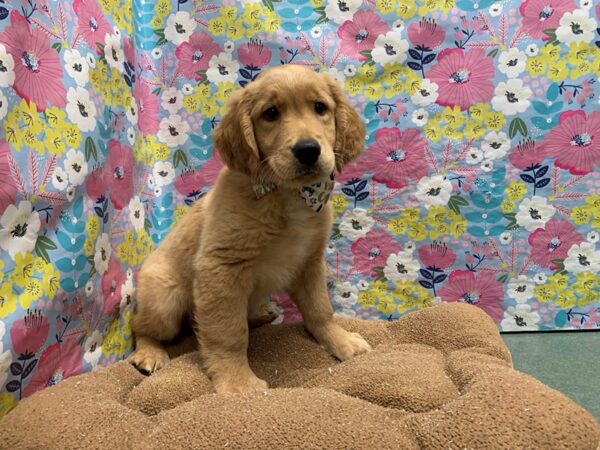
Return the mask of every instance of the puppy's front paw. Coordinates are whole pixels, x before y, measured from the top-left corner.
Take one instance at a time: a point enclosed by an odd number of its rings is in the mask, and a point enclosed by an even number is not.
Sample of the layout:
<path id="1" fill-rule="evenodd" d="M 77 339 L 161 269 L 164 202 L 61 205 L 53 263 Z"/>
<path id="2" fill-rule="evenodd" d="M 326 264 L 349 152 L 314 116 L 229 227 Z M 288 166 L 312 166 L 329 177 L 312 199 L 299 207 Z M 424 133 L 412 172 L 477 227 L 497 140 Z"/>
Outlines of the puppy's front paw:
<path id="1" fill-rule="evenodd" d="M 268 388 L 267 382 L 259 378 L 253 374 L 243 378 L 223 377 L 215 380 L 215 389 L 217 393 L 230 393 L 249 394 L 257 392 L 265 392 Z"/>
<path id="2" fill-rule="evenodd" d="M 149 375 L 167 365 L 170 360 L 168 353 L 163 349 L 152 347 L 144 347 L 138 349 L 127 358 L 127 361 L 136 367 L 139 371 L 145 375 Z"/>
<path id="3" fill-rule="evenodd" d="M 334 324 L 329 326 L 326 332 L 320 334 L 317 338 L 333 355 L 342 361 L 344 361 L 358 355 L 368 352 L 372 350 L 371 346 L 367 343 L 361 335 L 357 333 L 348 332 L 339 326 Z"/>

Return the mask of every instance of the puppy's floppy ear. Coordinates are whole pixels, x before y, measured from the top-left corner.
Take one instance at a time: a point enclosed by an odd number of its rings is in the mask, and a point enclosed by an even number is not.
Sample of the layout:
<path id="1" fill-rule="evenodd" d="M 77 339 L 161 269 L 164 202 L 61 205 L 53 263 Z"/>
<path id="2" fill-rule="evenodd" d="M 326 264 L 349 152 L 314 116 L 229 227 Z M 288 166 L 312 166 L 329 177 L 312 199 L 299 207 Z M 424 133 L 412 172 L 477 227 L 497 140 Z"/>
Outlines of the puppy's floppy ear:
<path id="1" fill-rule="evenodd" d="M 332 96 L 336 103 L 335 115 L 336 131 L 336 140 L 334 148 L 337 171 L 341 173 L 344 166 L 350 162 L 358 158 L 364 149 L 365 139 L 365 131 L 364 124 L 359 115 L 349 103 L 346 96 L 337 82 L 327 75 L 324 75 L 327 79 Z"/>
<path id="2" fill-rule="evenodd" d="M 244 173 L 251 177 L 255 169 L 259 165 L 260 159 L 259 153 L 254 134 L 252 122 L 250 115 L 251 100 L 246 88 L 233 94 L 229 102 L 228 110 L 222 118 L 219 126 L 215 129 L 213 137 L 214 143 L 223 161 L 230 169 Z"/>

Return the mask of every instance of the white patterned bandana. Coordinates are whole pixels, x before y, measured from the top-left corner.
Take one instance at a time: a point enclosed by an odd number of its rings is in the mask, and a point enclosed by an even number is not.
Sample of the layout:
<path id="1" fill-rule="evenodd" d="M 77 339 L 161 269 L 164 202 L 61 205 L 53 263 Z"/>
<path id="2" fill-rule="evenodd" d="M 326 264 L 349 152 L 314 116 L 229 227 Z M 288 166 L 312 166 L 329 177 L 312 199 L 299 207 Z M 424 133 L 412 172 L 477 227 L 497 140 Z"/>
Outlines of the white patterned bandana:
<path id="1" fill-rule="evenodd" d="M 334 187 L 334 174 L 332 173 L 328 180 L 323 181 L 310 185 L 301 187 L 298 191 L 299 195 L 305 200 L 308 206 L 312 208 L 315 212 L 319 212 L 323 207 L 328 202 Z M 277 189 L 277 185 L 273 183 L 261 184 L 253 185 L 253 189 L 256 195 L 257 199 L 261 198 Z"/>

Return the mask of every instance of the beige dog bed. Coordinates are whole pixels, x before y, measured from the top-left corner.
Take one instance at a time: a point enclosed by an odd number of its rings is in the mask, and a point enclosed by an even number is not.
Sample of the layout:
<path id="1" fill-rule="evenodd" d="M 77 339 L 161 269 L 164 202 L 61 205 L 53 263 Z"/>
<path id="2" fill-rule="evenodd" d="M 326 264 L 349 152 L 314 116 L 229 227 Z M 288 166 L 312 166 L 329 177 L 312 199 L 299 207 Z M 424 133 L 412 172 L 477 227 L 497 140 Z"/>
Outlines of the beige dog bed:
<path id="1" fill-rule="evenodd" d="M 423 310 L 392 323 L 343 320 L 345 328 L 360 332 L 375 347 L 373 352 L 343 363 L 338 363 L 305 334 L 301 326 L 266 326 L 251 332 L 250 361 L 257 375 L 267 380 L 272 388 L 266 393 L 249 396 L 213 394 L 209 382 L 198 368 L 198 354 L 194 352 L 182 354 L 155 375 L 145 378 L 125 361 L 86 375 L 75 377 L 29 397 L 0 422 L 0 447 L 50 449 L 113 448 L 280 448 L 385 449 L 389 448 L 478 449 L 596 449 L 600 438 L 600 427 L 590 415 L 570 400 L 530 377 L 512 369 L 510 356 L 490 319 L 476 307 L 454 304 Z M 185 352 L 185 346 L 180 345 L 172 354 Z"/>

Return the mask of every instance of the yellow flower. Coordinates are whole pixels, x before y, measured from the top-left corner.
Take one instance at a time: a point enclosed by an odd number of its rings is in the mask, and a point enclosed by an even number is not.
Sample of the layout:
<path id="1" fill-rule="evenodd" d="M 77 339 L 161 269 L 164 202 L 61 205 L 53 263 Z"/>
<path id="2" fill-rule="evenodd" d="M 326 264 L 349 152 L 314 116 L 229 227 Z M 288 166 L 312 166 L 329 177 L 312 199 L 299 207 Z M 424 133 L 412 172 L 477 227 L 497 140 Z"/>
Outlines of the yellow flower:
<path id="1" fill-rule="evenodd" d="M 218 111 L 218 107 L 215 100 L 211 99 L 206 101 L 202 104 L 202 114 L 207 117 L 211 118 L 215 117 Z"/>
<path id="2" fill-rule="evenodd" d="M 379 99 L 383 96 L 383 87 L 381 83 L 370 83 L 366 86 L 365 91 L 365 95 L 369 100 L 374 101 L 378 100 Z"/>
<path id="3" fill-rule="evenodd" d="M 400 18 L 404 19 L 408 19 L 414 17 L 416 13 L 416 8 L 414 0 L 398 0 L 398 8 L 397 13 Z"/>
<path id="4" fill-rule="evenodd" d="M 99 218 L 95 215 L 88 215 L 88 219 L 86 225 L 86 230 L 89 236 L 94 240 L 97 236 L 99 231 L 100 225 Z"/>
<path id="5" fill-rule="evenodd" d="M 47 295 L 50 300 L 54 298 L 60 286 L 60 272 L 56 271 L 52 264 L 46 264 L 46 268 L 45 273 L 42 280 L 43 288 Z"/>
<path id="6" fill-rule="evenodd" d="M 29 103 L 24 100 L 22 100 L 19 106 L 22 116 L 22 120 L 23 122 L 33 134 L 37 134 L 41 132 L 43 128 L 43 124 L 39 117 L 35 103 L 31 101 Z"/>
<path id="7" fill-rule="evenodd" d="M 416 208 L 407 208 L 402 211 L 402 217 L 407 219 L 410 222 L 416 222 L 419 220 L 420 216 L 420 210 Z"/>
<path id="8" fill-rule="evenodd" d="M 78 127 L 72 124 L 65 124 L 65 126 L 62 130 L 63 136 L 66 142 L 69 147 L 78 148 L 81 142 L 82 138 L 81 132 L 80 132 Z"/>
<path id="9" fill-rule="evenodd" d="M 395 5 L 395 1 L 393 0 L 376 0 L 375 5 L 376 9 L 380 12 L 384 14 L 388 14 L 394 11 Z"/>
<path id="10" fill-rule="evenodd" d="M 276 14 L 270 14 L 265 20 L 264 22 L 265 30 L 270 36 L 280 28 L 281 20 Z"/>
<path id="11" fill-rule="evenodd" d="M 420 222 L 414 223 L 409 225 L 409 229 L 407 234 L 412 240 L 419 241 L 424 240 L 427 236 L 427 229 L 424 223 Z"/>
<path id="12" fill-rule="evenodd" d="M 485 118 L 489 112 L 490 106 L 488 103 L 477 103 L 469 108 L 469 114 L 471 118 L 480 122 L 483 122 Z"/>
<path id="13" fill-rule="evenodd" d="M 528 58 L 526 65 L 526 69 L 532 77 L 537 77 L 541 76 L 546 72 L 547 64 L 544 58 L 540 56 L 536 56 L 538 57 Z"/>
<path id="14" fill-rule="evenodd" d="M 574 307 L 576 303 L 576 298 L 573 292 L 569 290 L 558 292 L 555 302 L 556 306 L 562 309 L 565 309 Z"/>
<path id="15" fill-rule="evenodd" d="M 450 234 L 455 238 L 457 238 L 462 235 L 467 231 L 467 227 L 468 223 L 467 221 L 461 218 L 460 219 L 452 220 L 450 224 Z"/>
<path id="16" fill-rule="evenodd" d="M 583 273 L 579 273 L 577 276 L 577 281 L 573 285 L 574 290 L 578 293 L 582 295 L 588 293 L 594 289 L 597 285 L 599 278 L 594 274 L 587 272 Z"/>
<path id="17" fill-rule="evenodd" d="M 468 120 L 463 131 L 464 131 L 465 138 L 470 139 L 479 139 L 485 134 L 485 130 L 483 126 L 476 121 L 474 121 Z"/>
<path id="18" fill-rule="evenodd" d="M 377 298 L 377 294 L 375 292 L 369 291 L 360 291 L 358 297 L 358 301 L 363 307 L 367 308 L 371 308 L 375 306 Z"/>
<path id="19" fill-rule="evenodd" d="M 0 419 L 9 413 L 13 409 L 16 407 L 19 401 L 14 397 L 7 392 L 9 391 L 5 391 L 0 394 Z"/>
<path id="20" fill-rule="evenodd" d="M 557 291 L 561 291 L 568 287 L 569 282 L 569 278 L 568 275 L 563 275 L 556 273 L 549 277 L 548 282 L 549 280 L 549 285 L 555 289 Z"/>
<path id="21" fill-rule="evenodd" d="M 388 286 L 386 282 L 382 281 L 376 281 L 372 283 L 371 287 L 371 291 L 375 293 L 378 296 L 385 295 L 388 291 Z"/>
<path id="22" fill-rule="evenodd" d="M 258 3 L 249 3 L 244 6 L 244 11 L 242 15 L 242 19 L 245 24 L 250 25 L 256 20 L 260 20 L 263 13 L 263 6 Z"/>
<path id="23" fill-rule="evenodd" d="M 324 5 L 326 0 L 311 0 L 310 2 L 312 7 L 314 8 L 318 8 Z"/>
<path id="24" fill-rule="evenodd" d="M 461 110 L 459 106 L 455 106 L 454 108 L 446 107 L 442 113 L 443 118 L 447 124 L 455 128 L 460 128 L 464 124 L 465 120 L 462 114 Z"/>
<path id="25" fill-rule="evenodd" d="M 376 74 L 376 67 L 373 65 L 363 65 L 358 68 L 357 73 L 357 77 L 363 82 L 367 82 L 374 81 Z"/>
<path id="26" fill-rule="evenodd" d="M 11 276 L 11 280 L 20 288 L 24 288 L 26 284 L 28 279 L 33 275 L 34 267 L 34 259 L 33 255 L 29 252 L 24 253 L 20 252 L 15 255 L 15 267 Z"/>
<path id="27" fill-rule="evenodd" d="M 569 44 L 569 52 L 566 58 L 570 65 L 577 65 L 581 62 L 587 60 L 589 56 L 593 56 L 593 52 L 592 47 L 586 42 L 574 42 Z"/>
<path id="28" fill-rule="evenodd" d="M 512 182 L 506 189 L 507 196 L 510 200 L 515 201 L 521 200 L 527 193 L 527 188 L 524 182 Z"/>
<path id="29" fill-rule="evenodd" d="M 232 82 L 226 82 L 222 83 L 219 83 L 217 92 L 215 96 L 218 101 L 222 103 L 226 103 L 230 97 L 232 93 L 236 90 L 236 85 Z"/>
<path id="30" fill-rule="evenodd" d="M 586 206 L 581 206 L 579 207 L 575 207 L 571 212 L 570 217 L 574 222 L 575 224 L 580 225 L 585 224 L 589 222 L 591 218 L 591 213 L 590 209 Z"/>
<path id="31" fill-rule="evenodd" d="M 193 94 L 185 97 L 184 97 L 183 101 L 183 105 L 187 112 L 191 114 L 199 110 L 201 104 L 201 100 L 198 95 L 194 94 Z"/>
<path id="32" fill-rule="evenodd" d="M 7 114 L 7 115 L 4 121 L 3 126 L 7 142 L 13 146 L 17 151 L 20 151 L 22 143 L 21 133 L 18 121 L 19 116 L 18 112 L 12 111 Z"/>
<path id="33" fill-rule="evenodd" d="M 19 302 L 22 308 L 25 309 L 29 308 L 33 302 L 38 300 L 43 294 L 43 290 L 40 281 L 34 278 L 30 278 L 26 283 L 24 291 L 19 297 Z"/>
<path id="34" fill-rule="evenodd" d="M 555 295 L 555 291 L 548 285 L 539 285 L 534 288 L 534 294 L 537 299 L 542 303 L 546 303 L 550 302 L 554 299 Z"/>
<path id="35" fill-rule="evenodd" d="M 241 39 L 244 35 L 244 28 L 243 24 L 241 20 L 237 20 L 229 23 L 229 26 L 226 34 L 228 38 L 235 41 Z"/>
<path id="36" fill-rule="evenodd" d="M 170 150 L 167 145 L 163 144 L 158 144 L 154 146 L 153 145 L 154 152 L 154 156 L 156 160 L 164 161 L 168 159 L 170 155 Z"/>
<path id="37" fill-rule="evenodd" d="M 441 139 L 442 135 L 442 131 L 438 124 L 430 120 L 426 126 L 423 129 L 424 134 L 427 139 L 435 143 L 436 143 Z"/>
<path id="38" fill-rule="evenodd" d="M 21 139 L 22 145 L 26 146 L 40 154 L 44 154 L 44 148 L 42 143 L 34 133 L 26 128 L 22 130 Z"/>
<path id="39" fill-rule="evenodd" d="M 40 257 L 38 257 L 34 259 L 33 264 L 33 270 L 36 272 L 41 272 L 45 273 L 47 269 L 48 263 L 46 263 L 44 259 Z"/>
<path id="40" fill-rule="evenodd" d="M 405 219 L 401 218 L 392 218 L 388 223 L 388 228 L 392 234 L 397 235 L 403 234 L 406 233 L 408 227 L 408 223 Z"/>
<path id="41" fill-rule="evenodd" d="M 64 142 L 61 137 L 61 132 L 58 130 L 54 130 L 48 127 L 45 132 L 45 137 L 44 144 L 50 154 L 53 154 L 57 156 L 61 156 L 66 150 L 66 146 Z"/>
<path id="42" fill-rule="evenodd" d="M 564 80 L 568 77 L 569 73 L 565 60 L 561 60 L 555 62 L 549 66 L 548 76 L 551 80 L 555 82 L 559 82 Z"/>
<path id="43" fill-rule="evenodd" d="M 107 358 L 111 355 L 114 350 L 115 345 L 114 344 L 115 339 L 118 332 L 119 324 L 119 319 L 113 321 L 111 325 L 107 334 L 106 334 L 102 343 L 102 351 L 103 355 Z"/>
<path id="44" fill-rule="evenodd" d="M 600 213 L 600 195 L 594 195 L 596 194 L 586 197 L 585 201 L 587 205 L 588 205 L 595 210 L 594 214 Z"/>
<path id="45" fill-rule="evenodd" d="M 442 132 L 443 137 L 449 139 L 458 141 L 462 140 L 462 133 L 454 128 L 454 127 L 448 125 L 443 127 Z"/>
<path id="46" fill-rule="evenodd" d="M 506 118 L 503 113 L 497 112 L 491 112 L 486 114 L 485 123 L 486 127 L 490 130 L 495 131 L 499 131 L 503 128 L 506 123 Z"/>
<path id="47" fill-rule="evenodd" d="M 15 312 L 16 308 L 17 298 L 13 291 L 13 284 L 10 282 L 4 282 L 0 287 L 0 318 L 4 319 L 9 315 Z"/>
<path id="48" fill-rule="evenodd" d="M 339 214 L 343 213 L 346 209 L 348 205 L 348 201 L 346 197 L 342 195 L 334 195 L 332 199 L 332 204 L 334 209 L 337 214 Z"/>
<path id="49" fill-rule="evenodd" d="M 150 22 L 151 25 L 154 30 L 158 30 L 163 28 L 164 20 L 163 18 L 159 16 L 154 16 Z"/>
<path id="50" fill-rule="evenodd" d="M 396 307 L 393 296 L 390 294 L 379 296 L 377 304 L 377 309 L 384 314 L 388 315 L 395 311 Z"/>
<path id="51" fill-rule="evenodd" d="M 555 63 L 561 56 L 561 46 L 546 45 L 540 49 L 540 54 L 537 58 L 547 64 L 551 65 Z"/>
<path id="52" fill-rule="evenodd" d="M 345 81 L 345 90 L 347 91 L 350 96 L 355 96 L 361 94 L 364 88 L 364 85 L 363 81 L 356 77 L 351 77 L 353 78 L 347 78 Z"/>
<path id="53" fill-rule="evenodd" d="M 587 61 L 581 61 L 577 64 L 576 68 L 571 71 L 571 73 L 570 78 L 574 80 L 578 78 L 591 72 L 593 68 L 591 63 L 590 62 L 586 60 Z"/>
<path id="54" fill-rule="evenodd" d="M 427 224 L 434 226 L 438 226 L 442 223 L 448 218 L 448 214 L 449 210 L 444 206 L 433 206 L 429 208 L 428 213 L 426 220 Z"/>
<path id="55" fill-rule="evenodd" d="M 93 255 L 95 251 L 95 247 L 94 240 L 91 236 L 88 236 L 85 241 L 84 244 L 84 254 L 87 256 Z"/>
<path id="56" fill-rule="evenodd" d="M 164 18 L 164 17 L 168 16 L 172 9 L 171 2 L 170 0 L 158 0 L 155 5 L 154 8 L 155 13 L 159 16 Z"/>
<path id="57" fill-rule="evenodd" d="M 178 206 L 175 210 L 173 214 L 174 216 L 174 225 L 178 223 L 179 220 L 186 214 L 189 209 L 188 207 L 182 206 Z"/>
<path id="58" fill-rule="evenodd" d="M 515 207 L 516 206 L 514 202 L 508 199 L 504 199 L 500 206 L 503 213 L 509 213 L 513 211 Z"/>

